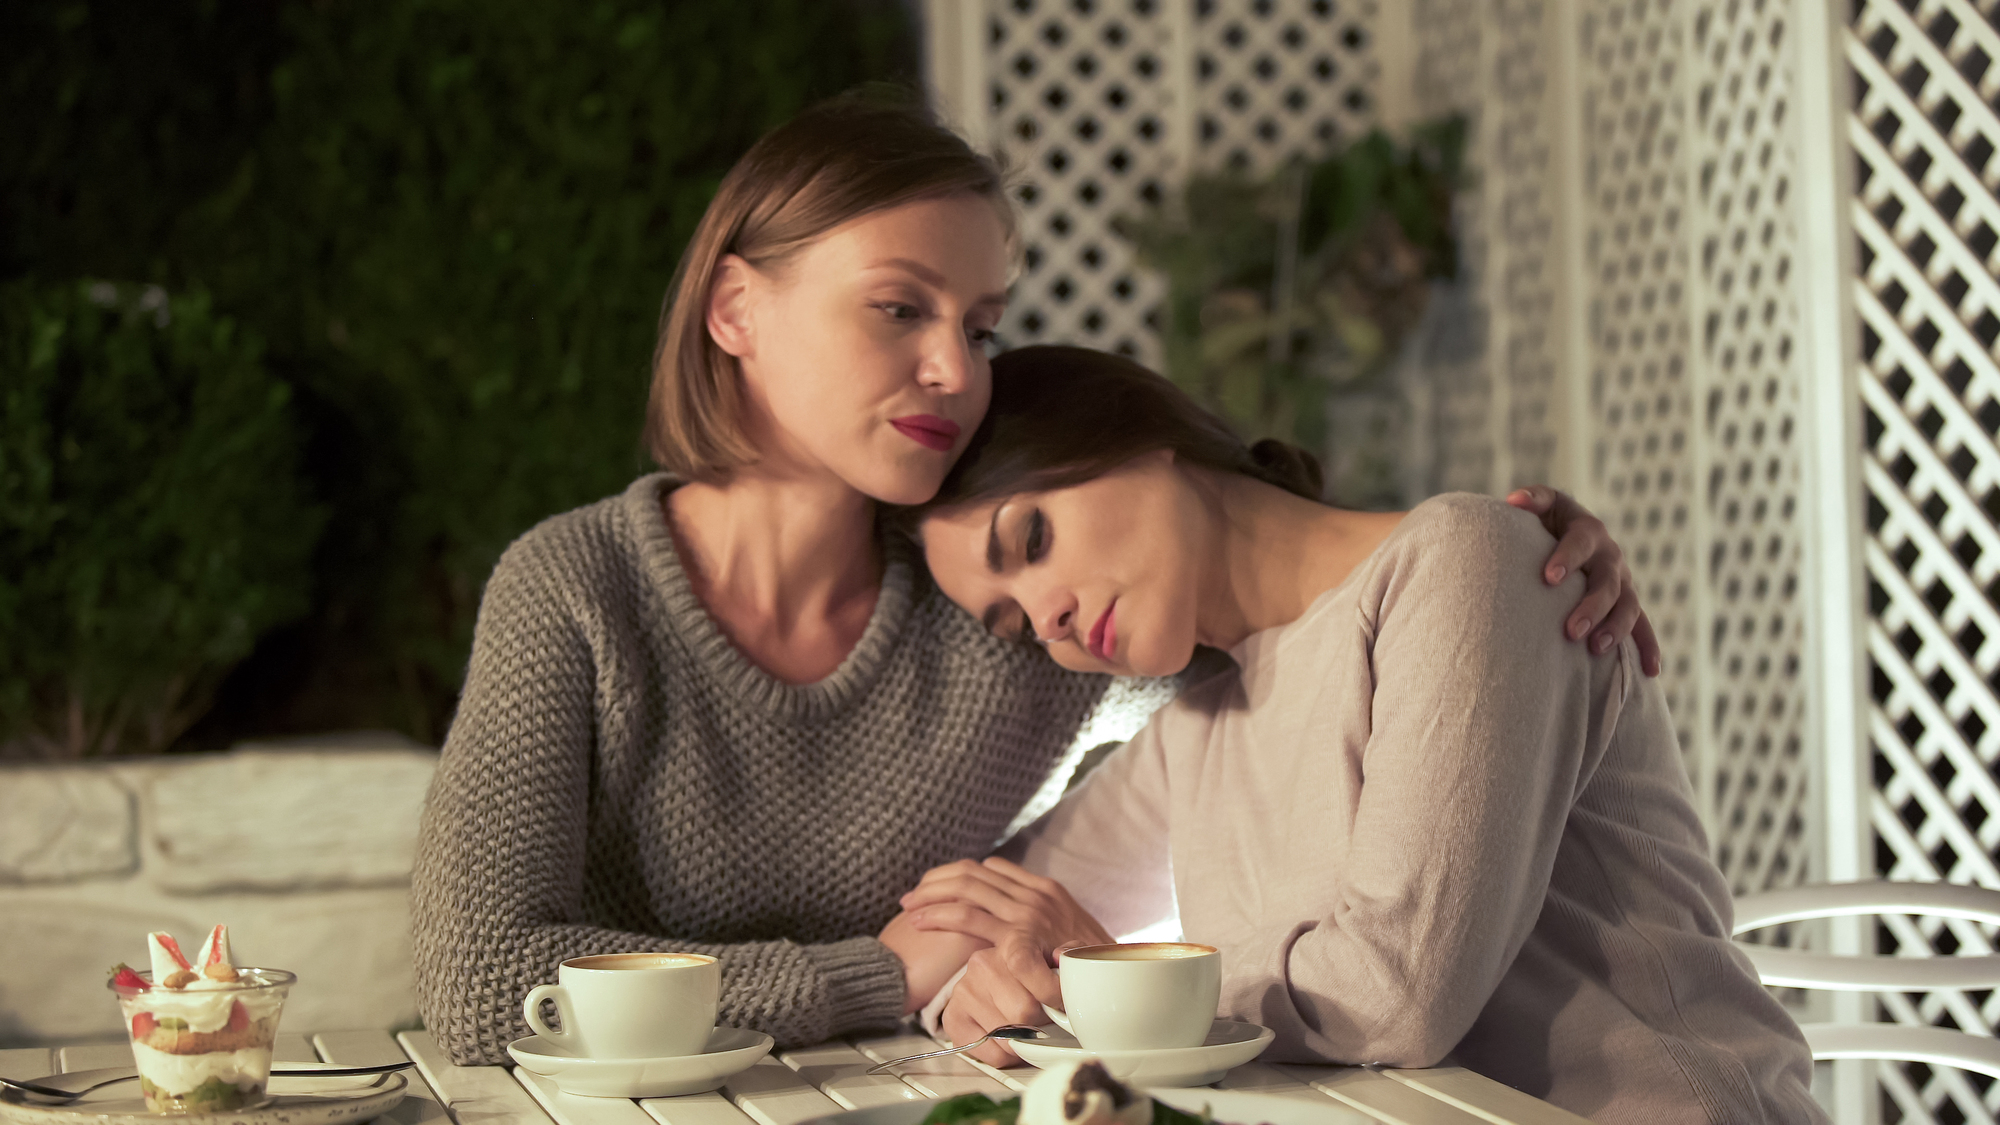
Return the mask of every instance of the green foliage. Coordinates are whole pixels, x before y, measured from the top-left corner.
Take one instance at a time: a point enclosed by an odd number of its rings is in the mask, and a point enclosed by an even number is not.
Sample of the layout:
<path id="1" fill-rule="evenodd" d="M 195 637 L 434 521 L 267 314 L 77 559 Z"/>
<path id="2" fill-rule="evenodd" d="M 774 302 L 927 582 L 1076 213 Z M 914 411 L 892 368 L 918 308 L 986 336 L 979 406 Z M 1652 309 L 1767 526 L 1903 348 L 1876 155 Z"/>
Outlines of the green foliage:
<path id="1" fill-rule="evenodd" d="M 311 580 L 306 564 L 323 522 L 298 477 L 290 390 L 264 369 L 259 342 L 196 291 L 170 300 L 162 290 L 99 283 L 51 285 L 15 283 L 0 289 L 0 575 L 0 738 L 49 757 L 161 750 L 199 716 L 222 675 L 249 652 L 260 633 L 307 610 Z"/>
<path id="2" fill-rule="evenodd" d="M 1402 145 L 1378 130 L 1318 162 L 1288 166 L 1265 180 L 1230 174 L 1194 177 L 1166 208 L 1122 224 L 1144 264 L 1165 274 L 1169 288 L 1165 346 L 1169 375 L 1251 438 L 1274 437 L 1319 449 L 1326 438 L 1324 405 L 1330 392 L 1378 390 L 1389 360 L 1422 313 L 1429 278 L 1454 276 L 1457 263 L 1450 222 L 1452 196 L 1463 180 L 1464 121 L 1454 118 L 1421 127 Z"/>
<path id="3" fill-rule="evenodd" d="M 23 160 L 0 171 L 0 267 L 47 276 L 113 270 L 180 288 L 197 284 L 267 341 L 270 364 L 294 389 L 306 427 L 305 468 L 331 519 L 313 564 L 319 595 L 310 620 L 273 636 L 248 666 L 266 679 L 222 692 L 242 717 L 189 735 L 214 741 L 267 730 L 389 725 L 428 742 L 441 737 L 461 680 L 480 587 L 504 545 L 541 518 L 614 492 L 646 467 L 638 440 L 658 311 L 680 252 L 721 176 L 756 137 L 809 103 L 869 80 L 914 75 L 914 37 L 896 0 L 585 0 L 416 0 L 390 5 L 169 0 L 149 6 L 133 0 L 21 0 L 0 22 L 33 34 L 0 47 L 6 102 L 0 113 L 23 128 Z M 140 51 L 124 41 L 128 20 L 154 37 Z"/>

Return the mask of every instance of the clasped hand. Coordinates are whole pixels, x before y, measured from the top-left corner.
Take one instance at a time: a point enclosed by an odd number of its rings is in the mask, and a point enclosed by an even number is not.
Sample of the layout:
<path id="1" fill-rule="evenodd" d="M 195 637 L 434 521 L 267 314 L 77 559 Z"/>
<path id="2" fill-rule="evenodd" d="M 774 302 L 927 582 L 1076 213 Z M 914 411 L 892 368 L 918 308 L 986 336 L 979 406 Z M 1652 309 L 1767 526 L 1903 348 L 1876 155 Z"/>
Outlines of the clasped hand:
<path id="1" fill-rule="evenodd" d="M 932 869 L 901 901 L 906 922 L 917 931 L 950 932 L 987 943 L 972 955 L 942 1014 L 942 1029 L 953 1042 L 966 1043 L 1005 1023 L 1037 1025 L 1048 1022 L 1041 1005 L 1061 1006 L 1061 991 L 1053 964 L 1063 950 L 1115 940 L 1058 882 L 1032 873 L 1009 861 L 995 856 L 982 861 L 962 860 Z M 994 1066 L 1015 1063 L 1013 1051 L 994 1040 L 969 1053 Z"/>

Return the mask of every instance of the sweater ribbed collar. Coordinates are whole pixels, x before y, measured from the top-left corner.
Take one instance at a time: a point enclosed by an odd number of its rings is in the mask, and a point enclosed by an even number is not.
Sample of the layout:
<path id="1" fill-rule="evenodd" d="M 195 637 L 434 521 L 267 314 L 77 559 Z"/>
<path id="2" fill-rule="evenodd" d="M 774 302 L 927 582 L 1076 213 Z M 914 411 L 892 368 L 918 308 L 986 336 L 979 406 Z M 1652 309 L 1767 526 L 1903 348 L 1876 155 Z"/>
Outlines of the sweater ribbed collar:
<path id="1" fill-rule="evenodd" d="M 693 590 L 667 523 L 662 498 L 681 482 L 666 473 L 654 473 L 635 480 L 622 495 L 624 518 L 633 534 L 644 570 L 667 609 L 666 625 L 680 641 L 701 672 L 721 686 L 730 698 L 785 722 L 812 722 L 827 719 L 863 697 L 878 678 L 902 635 L 912 609 L 915 565 L 910 548 L 895 536 L 878 535 L 885 563 L 881 589 L 871 616 L 859 641 L 832 673 L 818 682 L 796 685 L 783 682 L 750 662 L 725 636 Z"/>

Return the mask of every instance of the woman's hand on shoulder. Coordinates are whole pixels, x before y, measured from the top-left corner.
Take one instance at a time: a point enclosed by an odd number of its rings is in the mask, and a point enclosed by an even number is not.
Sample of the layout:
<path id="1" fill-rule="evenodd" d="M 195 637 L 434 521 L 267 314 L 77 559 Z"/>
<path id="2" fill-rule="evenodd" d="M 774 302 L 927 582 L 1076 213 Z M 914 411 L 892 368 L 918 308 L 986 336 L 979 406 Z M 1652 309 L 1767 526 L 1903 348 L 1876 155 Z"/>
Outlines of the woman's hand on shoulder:
<path id="1" fill-rule="evenodd" d="M 1554 586 L 1572 570 L 1581 571 L 1587 580 L 1585 594 L 1564 625 L 1567 638 L 1578 641 L 1589 635 L 1590 652 L 1601 655 L 1629 635 L 1636 641 L 1642 667 L 1648 676 L 1657 676 L 1661 669 L 1661 651 L 1649 619 L 1640 606 L 1634 581 L 1621 548 L 1612 538 L 1606 525 L 1568 494 L 1547 486 L 1532 486 L 1509 493 L 1506 502 L 1538 516 L 1558 542 L 1544 566 L 1544 580 Z"/>

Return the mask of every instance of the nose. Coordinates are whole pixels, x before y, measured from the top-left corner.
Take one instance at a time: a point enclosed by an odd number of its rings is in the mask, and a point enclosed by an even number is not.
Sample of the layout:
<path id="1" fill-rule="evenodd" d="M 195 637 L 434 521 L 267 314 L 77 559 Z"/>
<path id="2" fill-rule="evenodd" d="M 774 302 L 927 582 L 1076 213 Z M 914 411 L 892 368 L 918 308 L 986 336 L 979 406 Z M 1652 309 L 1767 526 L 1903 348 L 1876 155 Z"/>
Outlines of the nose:
<path id="1" fill-rule="evenodd" d="M 972 389 L 981 376 L 983 353 L 974 354 L 976 347 L 956 325 L 945 323 L 940 325 L 925 350 L 919 373 L 919 381 L 922 385 L 951 394 L 962 394 Z"/>
<path id="2" fill-rule="evenodd" d="M 1068 638 L 1075 625 L 1077 610 L 1076 599 L 1068 593 L 1051 589 L 1032 596 L 1028 610 L 1037 638 L 1044 643 L 1052 643 Z"/>

